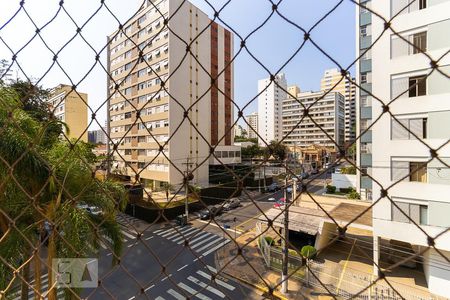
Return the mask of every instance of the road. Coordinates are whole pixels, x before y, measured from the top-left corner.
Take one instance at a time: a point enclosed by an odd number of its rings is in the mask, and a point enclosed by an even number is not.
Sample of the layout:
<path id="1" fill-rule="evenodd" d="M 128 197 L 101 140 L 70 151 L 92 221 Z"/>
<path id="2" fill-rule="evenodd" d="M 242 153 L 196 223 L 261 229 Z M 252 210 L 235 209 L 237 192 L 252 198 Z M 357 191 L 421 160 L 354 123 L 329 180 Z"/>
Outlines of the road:
<path id="1" fill-rule="evenodd" d="M 217 273 L 214 257 L 217 250 L 232 241 L 220 234 L 213 233 L 207 228 L 190 225 L 182 227 L 177 226 L 171 223 L 152 225 L 125 215 L 120 215 L 121 222 L 126 219 L 136 227 L 147 227 L 139 238 L 130 226 L 122 226 L 123 240 L 123 251 L 118 265 L 112 267 L 112 252 L 106 242 L 101 244 L 98 263 L 98 273 L 101 284 L 98 288 L 84 289 L 81 294 L 81 298 L 96 299 L 123 299 L 127 300 L 142 299 L 175 299 L 180 300 L 195 297 L 202 300 L 225 299 L 263 299 L 253 288 L 242 284 Z M 44 273 L 41 279 L 43 292 L 48 289 L 48 275 Z M 62 289 L 58 289 L 58 299 L 63 299 L 64 293 Z M 35 293 L 31 288 L 28 299 L 33 299 Z M 20 292 L 10 298 L 16 300 L 20 299 Z M 185 246 L 185 238 L 188 242 L 188 246 Z M 210 280 L 214 277 L 214 281 Z"/>

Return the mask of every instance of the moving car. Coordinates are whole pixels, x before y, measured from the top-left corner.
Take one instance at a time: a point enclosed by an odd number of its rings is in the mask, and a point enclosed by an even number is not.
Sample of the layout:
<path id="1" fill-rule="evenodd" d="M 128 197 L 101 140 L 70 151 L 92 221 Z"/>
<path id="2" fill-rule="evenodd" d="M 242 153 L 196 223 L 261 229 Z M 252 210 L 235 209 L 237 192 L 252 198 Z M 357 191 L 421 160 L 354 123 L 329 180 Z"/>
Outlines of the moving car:
<path id="1" fill-rule="evenodd" d="M 217 205 L 215 206 L 208 206 L 208 208 L 206 209 L 204 209 L 198 212 L 197 214 L 201 220 L 206 220 L 212 218 L 212 217 L 217 215 L 221 213 L 222 207 L 221 205 Z"/>
<path id="2" fill-rule="evenodd" d="M 275 182 L 270 185 L 268 187 L 267 185 L 266 192 L 275 192 L 281 189 L 281 187 Z"/>
<path id="3" fill-rule="evenodd" d="M 275 208 L 282 208 L 285 204 L 285 202 L 280 200 L 276 202 L 273 206 Z M 284 199 L 283 197 L 282 199 Z"/>
<path id="4" fill-rule="evenodd" d="M 223 209 L 226 211 L 236 208 L 240 206 L 240 200 L 237 198 L 230 198 L 232 199 L 227 200 L 223 206 Z"/>

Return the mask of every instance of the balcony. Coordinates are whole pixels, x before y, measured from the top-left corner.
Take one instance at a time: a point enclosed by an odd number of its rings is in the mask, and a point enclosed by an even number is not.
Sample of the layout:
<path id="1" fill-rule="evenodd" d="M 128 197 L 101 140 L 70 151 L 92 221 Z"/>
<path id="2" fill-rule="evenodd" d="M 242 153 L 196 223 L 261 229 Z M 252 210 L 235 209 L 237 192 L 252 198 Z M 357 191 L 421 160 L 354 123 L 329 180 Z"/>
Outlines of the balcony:
<path id="1" fill-rule="evenodd" d="M 360 16 L 360 26 L 362 26 L 366 25 L 371 24 L 371 13 L 367 12 L 365 13 L 361 13 Z"/>
<path id="2" fill-rule="evenodd" d="M 362 167 L 372 166 L 372 154 L 370 153 L 361 153 L 360 159 L 361 157 L 361 163 L 360 163 Z"/>
<path id="3" fill-rule="evenodd" d="M 367 176 L 361 176 L 361 188 L 366 189 L 372 189 L 372 180 Z"/>
<path id="4" fill-rule="evenodd" d="M 360 72 L 368 72 L 372 71 L 372 60 L 370 59 L 361 59 L 360 62 Z"/>
<path id="5" fill-rule="evenodd" d="M 371 36 L 362 36 L 364 37 L 360 37 L 360 49 L 365 49 L 370 47 L 372 43 L 372 41 Z"/>

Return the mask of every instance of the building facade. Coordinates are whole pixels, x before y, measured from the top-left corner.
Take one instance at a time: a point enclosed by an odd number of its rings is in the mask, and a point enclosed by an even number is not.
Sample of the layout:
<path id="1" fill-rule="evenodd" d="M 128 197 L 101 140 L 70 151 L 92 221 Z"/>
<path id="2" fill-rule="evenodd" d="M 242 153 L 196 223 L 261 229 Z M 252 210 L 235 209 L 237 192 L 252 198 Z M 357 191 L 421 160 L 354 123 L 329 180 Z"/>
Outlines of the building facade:
<path id="1" fill-rule="evenodd" d="M 356 86 L 347 77 L 343 77 L 338 69 L 329 69 L 325 70 L 323 78 L 321 80 L 321 91 L 333 90 L 333 91 L 341 93 L 345 98 L 345 142 L 350 143 L 355 142 L 356 132 L 356 90 Z M 354 81 L 354 77 L 352 80 Z"/>
<path id="2" fill-rule="evenodd" d="M 64 134 L 70 139 L 75 139 L 87 142 L 88 138 L 87 127 L 88 129 L 88 94 L 72 90 L 72 86 L 61 84 L 50 90 L 49 98 L 46 100 L 55 117 L 66 124 L 69 130 L 68 132 L 64 130 Z"/>
<path id="3" fill-rule="evenodd" d="M 372 187 L 373 200 L 378 202 L 373 208 L 374 256 L 375 263 L 384 255 L 379 245 L 384 242 L 402 244 L 404 248 L 419 256 L 414 260 L 421 262 L 430 293 L 450 298 L 450 234 L 448 230 L 450 226 L 450 146 L 448 142 L 450 135 L 450 79 L 439 72 L 432 71 L 429 58 L 438 59 L 450 50 L 450 1 L 434 0 L 408 1 L 397 1 L 373 0 L 362 4 L 369 7 L 382 16 L 396 17 L 391 21 L 391 25 L 401 37 L 389 30 L 383 33 L 385 26 L 384 21 L 373 15 L 363 8 L 358 9 L 359 38 L 360 46 L 369 42 L 367 33 L 372 32 L 372 37 L 382 36 L 373 46 L 369 54 L 365 53 L 366 59 L 359 62 L 360 81 L 361 85 L 371 77 L 371 92 L 381 101 L 371 101 L 371 117 L 375 119 L 382 115 L 373 126 L 371 130 L 371 148 L 372 176 L 378 183 Z M 450 58 L 447 54 L 438 62 L 439 68 L 444 74 L 450 74 Z M 370 106 L 363 106 L 360 111 L 361 115 L 361 129 L 365 126 L 362 116 L 366 114 L 362 109 Z M 360 94 L 360 105 L 367 101 L 367 97 Z M 367 71 L 366 60 L 371 60 L 371 71 Z M 361 142 L 360 153 L 362 161 L 364 157 L 363 145 Z M 427 236 L 434 238 L 433 247 L 429 247 L 431 242 Z M 438 149 L 436 158 L 430 149 Z M 382 112 L 387 109 L 383 105 L 388 105 L 390 114 Z M 381 190 L 388 188 L 387 194 Z"/>
<path id="4" fill-rule="evenodd" d="M 286 145 L 293 145 L 301 147 L 307 147 L 315 144 L 324 147 L 336 149 L 337 145 L 342 146 L 344 142 L 344 137 L 345 99 L 343 95 L 337 92 L 330 92 L 326 96 L 324 92 L 301 92 L 297 94 L 297 98 L 287 98 L 282 101 L 282 134 L 286 137 L 284 141 Z M 308 117 L 303 118 L 304 107 L 309 107 L 309 114 L 316 124 Z"/>
<path id="5" fill-rule="evenodd" d="M 88 140 L 90 143 L 97 144 L 106 144 L 107 142 L 107 136 L 105 132 L 105 128 L 91 131 L 88 132 Z"/>
<path id="6" fill-rule="evenodd" d="M 192 184 L 208 185 L 208 162 L 203 162 L 210 154 L 210 146 L 231 146 L 234 140 L 232 127 L 233 119 L 234 75 L 231 60 L 233 48 L 233 34 L 218 24 L 210 20 L 207 15 L 189 2 L 180 0 L 155 0 L 144 4 L 136 15 L 124 25 L 123 30 L 117 31 L 108 37 L 108 60 L 110 75 L 108 81 L 110 100 L 108 104 L 109 121 L 108 128 L 112 141 L 110 149 L 117 145 L 111 170 L 133 177 L 139 172 L 139 178 L 149 189 L 158 190 L 165 181 L 175 186 L 183 182 L 183 171 L 194 168 Z M 170 31 L 164 22 L 169 19 Z"/>
<path id="7" fill-rule="evenodd" d="M 264 79 L 258 81 L 258 134 L 261 136 L 257 139 L 260 145 L 264 145 L 268 144 L 273 140 L 278 141 L 282 139 L 282 118 L 281 114 L 282 106 L 282 102 L 286 97 L 287 83 L 284 73 L 276 75 L 274 80 L 277 84 L 271 81 L 270 78 Z"/>
<path id="8" fill-rule="evenodd" d="M 245 117 L 248 124 L 247 125 L 247 134 L 248 138 L 255 139 L 259 138 L 258 137 L 257 135 L 258 129 L 258 113 L 256 112 L 251 113 L 253 114 L 248 115 Z"/>

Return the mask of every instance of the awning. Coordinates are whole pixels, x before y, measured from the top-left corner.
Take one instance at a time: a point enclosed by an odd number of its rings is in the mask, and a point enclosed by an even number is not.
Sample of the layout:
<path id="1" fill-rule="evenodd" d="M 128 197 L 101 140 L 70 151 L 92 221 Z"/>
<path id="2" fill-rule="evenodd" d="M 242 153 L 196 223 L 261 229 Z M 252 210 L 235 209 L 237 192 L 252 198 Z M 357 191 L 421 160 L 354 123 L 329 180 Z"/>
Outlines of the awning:
<path id="1" fill-rule="evenodd" d="M 313 209 L 302 207 L 291 206 L 289 210 L 289 230 L 306 233 L 311 235 L 315 235 L 319 232 L 319 228 L 325 214 L 320 210 Z M 273 222 L 274 227 L 280 227 L 284 228 L 284 206 L 280 208 L 272 208 L 265 213 L 268 218 Z M 263 222 L 267 224 L 267 218 L 262 214 L 258 219 Z"/>

